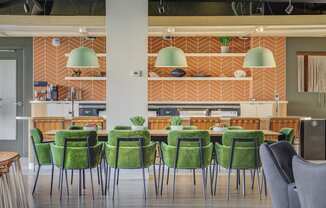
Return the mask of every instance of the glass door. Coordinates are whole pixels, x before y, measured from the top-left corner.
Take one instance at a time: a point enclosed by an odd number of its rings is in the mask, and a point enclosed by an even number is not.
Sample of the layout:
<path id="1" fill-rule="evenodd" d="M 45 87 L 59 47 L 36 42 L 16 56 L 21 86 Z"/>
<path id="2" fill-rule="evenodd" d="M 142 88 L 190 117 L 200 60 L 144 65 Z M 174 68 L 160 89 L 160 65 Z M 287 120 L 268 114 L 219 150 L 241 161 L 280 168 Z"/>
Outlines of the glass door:
<path id="1" fill-rule="evenodd" d="M 16 128 L 17 130 L 16 121 L 16 103 L 17 105 L 16 96 L 16 60 L 0 60 L 0 132 L 1 132 L 0 136 L 0 140 L 16 140 Z"/>

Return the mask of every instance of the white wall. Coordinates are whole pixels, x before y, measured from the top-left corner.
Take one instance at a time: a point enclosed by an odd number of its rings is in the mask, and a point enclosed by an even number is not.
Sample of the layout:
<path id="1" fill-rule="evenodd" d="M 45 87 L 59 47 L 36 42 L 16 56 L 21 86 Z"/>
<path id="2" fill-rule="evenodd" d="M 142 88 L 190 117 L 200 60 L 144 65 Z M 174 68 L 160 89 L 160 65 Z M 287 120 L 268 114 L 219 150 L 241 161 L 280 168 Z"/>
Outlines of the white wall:
<path id="1" fill-rule="evenodd" d="M 108 113 L 107 118 L 108 124 L 108 128 L 111 129 L 116 125 L 130 125 L 129 117 L 137 115 L 147 116 L 147 45 L 148 23 L 148 0 L 106 0 L 106 14 L 107 42 L 108 59 L 107 64 L 108 73 L 107 92 Z M 138 77 L 131 76 L 132 72 L 143 70 L 143 77 Z"/>

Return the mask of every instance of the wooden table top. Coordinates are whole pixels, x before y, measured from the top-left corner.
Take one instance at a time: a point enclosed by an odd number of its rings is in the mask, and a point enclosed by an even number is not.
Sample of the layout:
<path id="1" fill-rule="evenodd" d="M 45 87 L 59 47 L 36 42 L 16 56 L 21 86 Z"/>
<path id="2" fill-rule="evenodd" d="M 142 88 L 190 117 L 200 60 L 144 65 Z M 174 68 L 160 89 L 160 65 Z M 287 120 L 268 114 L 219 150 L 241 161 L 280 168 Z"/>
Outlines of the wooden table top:
<path id="1" fill-rule="evenodd" d="M 170 130 L 149 130 L 151 136 L 156 137 L 165 137 L 168 135 L 169 131 Z M 265 137 L 273 137 L 278 136 L 281 134 L 278 132 L 276 132 L 268 130 L 260 130 L 264 132 Z M 223 132 L 219 131 L 214 131 L 210 130 L 208 131 L 211 137 L 212 136 L 222 136 L 223 134 Z M 103 137 L 108 136 L 108 132 L 110 131 L 104 130 L 98 130 L 97 133 L 98 136 Z M 44 133 L 44 134 L 48 136 L 54 136 L 59 130 L 51 130 Z"/>

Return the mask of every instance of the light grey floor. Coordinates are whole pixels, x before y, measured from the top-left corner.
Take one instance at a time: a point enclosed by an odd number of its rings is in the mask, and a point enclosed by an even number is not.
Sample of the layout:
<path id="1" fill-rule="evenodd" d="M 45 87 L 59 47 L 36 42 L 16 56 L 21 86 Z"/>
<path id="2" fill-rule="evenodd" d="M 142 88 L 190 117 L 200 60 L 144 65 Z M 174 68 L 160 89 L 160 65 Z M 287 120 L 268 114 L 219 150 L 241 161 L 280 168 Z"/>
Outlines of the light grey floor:
<path id="1" fill-rule="evenodd" d="M 74 184 L 69 186 L 70 195 L 68 197 L 64 188 L 63 198 L 60 202 L 59 193 L 57 186 L 58 182 L 58 169 L 55 170 L 53 197 L 49 196 L 50 184 L 50 169 L 47 167 L 41 171 L 37 188 L 34 196 L 31 195 L 35 172 L 27 168 L 27 163 L 23 160 L 24 175 L 32 208 L 33 207 L 41 208 L 48 207 L 67 207 L 71 208 L 78 207 L 93 207 L 97 208 L 106 207 L 183 207 L 187 208 L 192 207 L 208 207 L 231 208 L 239 207 L 244 208 L 267 208 L 271 207 L 270 199 L 263 196 L 261 201 L 259 198 L 259 194 L 256 186 L 253 192 L 250 188 L 250 177 L 248 173 L 247 178 L 247 192 L 245 197 L 235 189 L 235 180 L 234 175 L 232 186 L 230 200 L 226 200 L 226 175 L 222 174 L 219 178 L 218 190 L 216 197 L 211 197 L 209 193 L 206 201 L 203 197 L 201 182 L 201 176 L 198 171 L 197 178 L 197 185 L 193 186 L 192 176 L 189 171 L 180 171 L 177 176 L 177 186 L 175 200 L 172 200 L 172 175 L 171 173 L 169 185 L 164 186 L 163 196 L 155 196 L 154 183 L 152 175 L 147 176 L 147 200 L 145 201 L 143 197 L 143 188 L 141 175 L 141 171 L 129 170 L 122 170 L 120 173 L 120 180 L 116 192 L 116 197 L 113 202 L 111 189 L 109 196 L 102 196 L 100 186 L 97 184 L 96 171 L 93 171 L 95 192 L 95 201 L 91 196 L 90 179 L 89 172 L 86 173 L 86 189 L 81 197 L 78 193 L 78 175 L 74 173 Z"/>

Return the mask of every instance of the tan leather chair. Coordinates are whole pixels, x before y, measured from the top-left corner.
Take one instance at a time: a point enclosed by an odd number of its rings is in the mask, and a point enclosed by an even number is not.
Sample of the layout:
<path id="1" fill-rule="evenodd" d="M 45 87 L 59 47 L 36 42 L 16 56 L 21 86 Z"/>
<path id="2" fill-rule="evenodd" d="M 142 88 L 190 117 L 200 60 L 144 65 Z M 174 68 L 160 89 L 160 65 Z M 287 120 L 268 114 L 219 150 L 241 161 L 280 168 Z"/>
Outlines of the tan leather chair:
<path id="1" fill-rule="evenodd" d="M 190 120 L 190 124 L 191 126 L 195 126 L 199 129 L 206 130 L 208 130 L 216 124 L 219 123 L 221 123 L 221 119 L 218 117 L 191 117 Z"/>
<path id="2" fill-rule="evenodd" d="M 280 131 L 280 129 L 285 128 L 293 128 L 294 130 L 295 139 L 300 137 L 300 118 L 298 117 L 274 117 L 270 119 L 270 130 L 275 131 Z"/>
<path id="3" fill-rule="evenodd" d="M 72 125 L 77 126 L 82 126 L 82 127 L 88 124 L 94 124 L 98 126 L 103 129 L 105 129 L 105 119 L 103 117 L 89 116 L 82 116 L 80 117 L 76 117 L 72 119 Z"/>
<path id="4" fill-rule="evenodd" d="M 230 121 L 230 126 L 240 126 L 245 129 L 250 130 L 259 130 L 260 128 L 260 119 L 258 118 L 240 117 L 238 118 L 231 118 Z"/>
<path id="5" fill-rule="evenodd" d="M 65 128 L 65 118 L 63 117 L 34 117 L 33 120 L 33 124 L 34 128 L 37 128 L 41 130 L 41 132 L 45 133 L 46 132 L 52 130 L 61 130 Z M 43 139 L 47 140 L 51 140 L 53 136 L 47 136 L 44 134 L 45 138 Z"/>
<path id="6" fill-rule="evenodd" d="M 171 121 L 171 117 L 163 116 L 159 117 L 149 117 L 148 121 L 148 125 L 149 129 L 156 130 L 165 129 L 169 126 Z"/>

